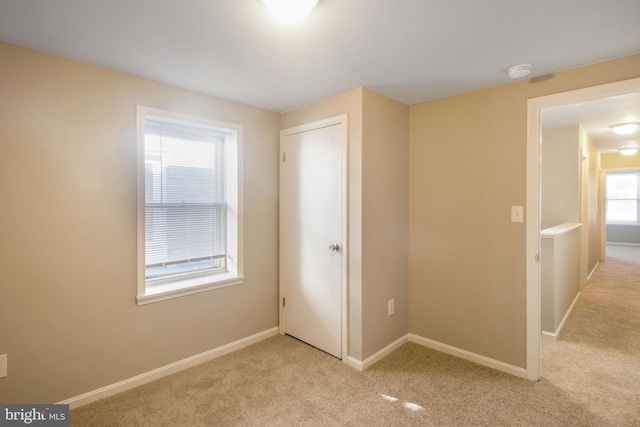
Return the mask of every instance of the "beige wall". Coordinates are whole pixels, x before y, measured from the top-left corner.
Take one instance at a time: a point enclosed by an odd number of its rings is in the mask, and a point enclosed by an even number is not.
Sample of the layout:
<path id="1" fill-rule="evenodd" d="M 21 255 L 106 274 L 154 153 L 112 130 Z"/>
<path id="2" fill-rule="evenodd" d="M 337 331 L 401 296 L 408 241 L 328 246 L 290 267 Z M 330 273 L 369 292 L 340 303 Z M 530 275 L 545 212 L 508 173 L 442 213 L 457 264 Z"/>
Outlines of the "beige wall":
<path id="1" fill-rule="evenodd" d="M 577 223 L 568 223 L 543 231 L 541 235 L 541 323 L 542 331 L 553 334 L 559 333 L 558 328 L 579 292 L 581 283 L 581 258 L 582 226 L 577 224 L 577 228 L 570 228 Z"/>
<path id="2" fill-rule="evenodd" d="M 407 109 L 360 88 L 285 114 L 278 114 L 0 43 L 0 118 L 0 236 L 0 354 L 9 353 L 9 377 L 0 380 L 0 400 L 4 403 L 57 401 L 81 394 L 265 330 L 277 325 L 278 130 L 343 113 L 350 114 L 350 355 L 360 360 L 403 331 L 402 256 L 394 253 L 387 259 L 398 274 L 377 279 L 385 253 L 381 245 L 363 250 L 363 244 L 400 236 L 393 249 L 402 252 L 402 209 L 377 212 L 376 186 L 384 180 L 378 167 L 389 159 L 393 163 L 382 189 L 400 206 L 408 194 L 409 251 L 408 332 L 520 367 L 525 366 L 525 224 L 509 222 L 510 205 L 525 205 L 527 99 L 640 76 L 640 54 L 565 72 L 414 106 L 409 109 L 409 187 L 402 192 L 403 165 L 407 161 L 401 135 Z M 135 302 L 136 206 L 135 109 L 138 104 L 237 123 L 244 126 L 244 249 L 246 282 L 237 286 L 138 307 Z M 385 236 L 371 233 L 379 224 L 395 217 L 400 222 Z M 396 298 L 398 317 L 383 319 L 388 298 Z M 386 127 L 376 121 L 381 115 L 395 117 Z M 378 339 L 378 325 L 387 327 Z"/>
<path id="3" fill-rule="evenodd" d="M 640 170 L 640 152 L 634 155 L 630 156 L 624 156 L 618 153 L 602 154 L 601 158 L 602 166 L 602 170 Z"/>
<path id="4" fill-rule="evenodd" d="M 274 327 L 278 325 L 278 230 L 278 148 L 279 114 L 171 87 L 107 70 L 0 43 L 0 118 L 0 282 L 0 354 L 8 354 L 8 377 L 0 380 L 0 403 L 54 402 L 76 396 Z M 138 307 L 136 303 L 136 108 L 137 104 L 241 124 L 244 132 L 244 284 Z"/>
<path id="5" fill-rule="evenodd" d="M 586 283 L 590 273 L 600 261 L 600 227 L 599 192 L 600 154 L 582 126 L 577 124 L 558 128 L 544 129 L 542 133 L 542 157 L 541 176 L 542 186 L 541 209 L 541 228 L 544 229 L 564 223 L 582 223 L 582 252 L 581 283 Z M 588 154 L 583 159 L 583 153 Z"/>
<path id="6" fill-rule="evenodd" d="M 414 106 L 410 110 L 409 265 L 409 331 L 414 334 L 523 368 L 526 364 L 526 325 L 525 224 L 510 222 L 510 206 L 526 204 L 527 99 L 617 81 L 640 77 L 640 54 L 628 57 Z"/>
<path id="7" fill-rule="evenodd" d="M 283 114 L 282 119 L 282 128 L 287 128 L 315 121 L 347 112 L 349 119 L 349 344 L 348 355 L 361 362 L 407 333 L 407 265 L 408 153 L 409 107 L 364 88 L 359 88 Z M 394 298 L 397 313 L 392 317 L 387 316 L 387 300 Z"/>
<path id="8" fill-rule="evenodd" d="M 541 171 L 541 228 L 544 229 L 564 223 L 579 223 L 581 218 L 580 169 L 579 125 L 572 125 L 563 127 L 546 129 L 542 130 Z"/>
<path id="9" fill-rule="evenodd" d="M 595 268 L 600 261 L 600 228 L 601 224 L 599 196 L 600 153 L 582 126 L 579 126 L 581 149 L 588 153 L 588 158 L 582 161 L 582 167 L 584 170 L 584 179 L 582 191 L 582 195 L 583 215 L 582 219 L 583 227 L 583 246 L 585 254 L 584 278 L 583 283 L 586 283 L 586 278 Z"/>
<path id="10" fill-rule="evenodd" d="M 408 331 L 408 184 L 409 162 L 408 151 L 409 129 L 409 107 L 365 88 L 363 107 L 363 146 L 362 246 L 362 264 L 363 360 L 405 335 Z M 394 298 L 395 315 L 388 317 L 387 302 Z"/>

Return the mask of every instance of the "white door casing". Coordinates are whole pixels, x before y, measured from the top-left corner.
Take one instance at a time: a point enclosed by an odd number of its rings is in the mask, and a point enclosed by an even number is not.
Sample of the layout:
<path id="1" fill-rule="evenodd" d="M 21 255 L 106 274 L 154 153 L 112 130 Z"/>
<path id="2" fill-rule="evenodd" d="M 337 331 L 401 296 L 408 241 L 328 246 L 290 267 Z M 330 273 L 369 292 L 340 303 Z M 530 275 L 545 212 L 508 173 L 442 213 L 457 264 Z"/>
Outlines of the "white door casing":
<path id="1" fill-rule="evenodd" d="M 290 335 L 346 361 L 346 330 L 347 228 L 346 146 L 347 136 L 346 115 L 324 120 L 281 131 L 280 219 L 280 332 Z"/>
<path id="2" fill-rule="evenodd" d="M 527 326 L 526 341 L 527 345 L 526 356 L 527 379 L 535 381 L 540 380 L 541 299 L 540 266 L 538 259 L 540 252 L 541 214 L 540 202 L 541 194 L 541 137 L 540 114 L 542 108 L 563 105 L 574 104 L 582 102 L 640 91 L 640 78 L 628 80 L 591 87 L 534 98 L 528 100 L 527 150 L 526 211 L 526 298 Z"/>

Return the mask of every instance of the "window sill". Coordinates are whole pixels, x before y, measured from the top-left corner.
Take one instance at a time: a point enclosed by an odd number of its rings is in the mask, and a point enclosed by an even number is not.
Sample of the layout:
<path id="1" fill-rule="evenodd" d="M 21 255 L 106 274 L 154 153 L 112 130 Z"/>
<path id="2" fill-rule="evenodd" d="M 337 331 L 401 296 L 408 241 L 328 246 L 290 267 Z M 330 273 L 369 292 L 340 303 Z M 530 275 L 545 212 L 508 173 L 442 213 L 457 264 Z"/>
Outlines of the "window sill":
<path id="1" fill-rule="evenodd" d="M 207 276 L 204 281 L 203 278 L 182 280 L 182 281 L 153 286 L 146 289 L 146 293 L 142 295 L 137 295 L 136 302 L 138 306 L 198 293 L 220 288 L 243 284 L 244 277 L 235 275 L 231 273 L 226 273 L 213 276 Z"/>

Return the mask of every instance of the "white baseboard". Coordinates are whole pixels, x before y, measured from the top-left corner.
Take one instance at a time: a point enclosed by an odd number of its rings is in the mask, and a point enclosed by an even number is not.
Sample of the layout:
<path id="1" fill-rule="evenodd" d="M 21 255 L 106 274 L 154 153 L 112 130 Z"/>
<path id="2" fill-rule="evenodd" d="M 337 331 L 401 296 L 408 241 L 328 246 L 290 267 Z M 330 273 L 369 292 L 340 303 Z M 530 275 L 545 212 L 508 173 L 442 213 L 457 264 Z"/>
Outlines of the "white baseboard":
<path id="1" fill-rule="evenodd" d="M 128 390 L 228 354 L 268 338 L 278 335 L 279 331 L 278 326 L 214 349 L 181 360 L 116 383 L 58 402 L 58 404 L 68 404 L 73 409 Z M 498 370 L 526 379 L 526 370 L 518 367 L 444 344 L 412 334 L 407 334 L 387 346 L 363 361 L 351 357 L 347 357 L 347 365 L 362 372 L 407 342 L 411 342 Z M 562 327 L 577 298 L 561 324 Z"/>
<path id="2" fill-rule="evenodd" d="M 527 378 L 527 370 L 516 366 L 512 365 L 471 352 L 448 345 L 412 334 L 408 334 L 409 341 L 432 349 L 438 351 L 448 354 L 491 368 L 516 376 L 522 378 Z"/>
<path id="3" fill-rule="evenodd" d="M 352 357 L 347 357 L 347 364 L 356 370 L 363 371 L 371 366 L 386 356 L 394 351 L 402 345 L 408 341 L 408 335 L 405 335 L 387 346 L 368 358 L 363 361 L 361 361 Z"/>
<path id="4" fill-rule="evenodd" d="M 565 323 L 573 309 L 581 294 L 579 291 L 565 315 L 562 320 L 558 326 L 555 332 L 542 331 L 542 338 L 550 340 L 557 340 L 557 339 L 565 324 Z"/>
<path id="5" fill-rule="evenodd" d="M 600 263 L 598 262 L 594 267 L 589 274 L 587 278 L 587 282 L 589 282 L 592 276 L 598 267 Z"/>
<path id="6" fill-rule="evenodd" d="M 360 371 L 363 371 L 407 342 L 411 342 L 448 354 L 491 368 L 522 378 L 527 378 L 527 373 L 526 369 L 515 366 L 493 359 L 464 350 L 412 334 L 407 334 L 365 360 L 361 361 L 349 356 L 347 362 L 351 367 Z"/>
<path id="7" fill-rule="evenodd" d="M 136 376 L 63 401 L 57 403 L 70 405 L 71 409 L 88 404 L 97 400 L 111 396 L 175 373 L 214 359 L 274 336 L 278 335 L 278 327 L 270 329 L 219 347 L 181 360 L 170 364 Z"/>

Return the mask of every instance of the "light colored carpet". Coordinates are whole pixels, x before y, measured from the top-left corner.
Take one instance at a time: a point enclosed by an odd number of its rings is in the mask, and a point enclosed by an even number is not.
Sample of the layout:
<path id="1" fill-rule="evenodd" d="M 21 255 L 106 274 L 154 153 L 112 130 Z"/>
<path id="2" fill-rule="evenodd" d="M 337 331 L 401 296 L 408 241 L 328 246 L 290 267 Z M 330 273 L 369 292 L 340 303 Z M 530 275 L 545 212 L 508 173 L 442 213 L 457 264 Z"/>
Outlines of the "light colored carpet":
<path id="1" fill-rule="evenodd" d="M 497 426 L 640 426 L 640 317 L 639 264 L 610 257 L 597 271 L 583 293 L 557 342 L 544 341 L 542 367 L 543 379 L 536 383 L 521 379 L 410 343 L 405 345 L 363 373 L 351 369 L 338 360 L 290 337 L 278 336 L 226 356 L 101 401 L 73 410 L 71 416 L 71 426 Z"/>
<path id="2" fill-rule="evenodd" d="M 606 251 L 606 260 L 597 268 L 590 281 L 581 291 L 581 296 L 557 342 L 542 340 L 542 374 L 545 380 L 569 394 L 574 401 L 589 407 L 592 412 L 601 414 L 609 425 L 629 425 L 640 426 L 640 248 L 608 245 Z"/>

